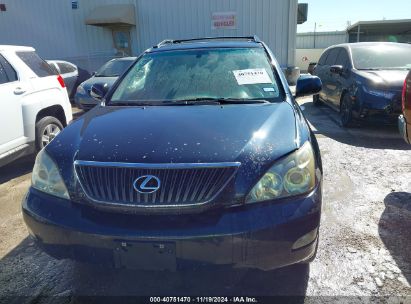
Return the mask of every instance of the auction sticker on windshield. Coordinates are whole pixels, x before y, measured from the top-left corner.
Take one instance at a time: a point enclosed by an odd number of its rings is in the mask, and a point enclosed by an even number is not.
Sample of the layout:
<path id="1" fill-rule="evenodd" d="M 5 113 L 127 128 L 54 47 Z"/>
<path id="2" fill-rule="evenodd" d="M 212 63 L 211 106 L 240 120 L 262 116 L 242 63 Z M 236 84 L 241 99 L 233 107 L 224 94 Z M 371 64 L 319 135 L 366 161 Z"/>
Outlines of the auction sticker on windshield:
<path id="1" fill-rule="evenodd" d="M 238 85 L 257 84 L 261 84 L 272 83 L 272 81 L 269 76 L 266 70 L 262 68 L 263 69 L 252 69 L 238 70 L 234 70 L 233 73 L 237 81 Z"/>

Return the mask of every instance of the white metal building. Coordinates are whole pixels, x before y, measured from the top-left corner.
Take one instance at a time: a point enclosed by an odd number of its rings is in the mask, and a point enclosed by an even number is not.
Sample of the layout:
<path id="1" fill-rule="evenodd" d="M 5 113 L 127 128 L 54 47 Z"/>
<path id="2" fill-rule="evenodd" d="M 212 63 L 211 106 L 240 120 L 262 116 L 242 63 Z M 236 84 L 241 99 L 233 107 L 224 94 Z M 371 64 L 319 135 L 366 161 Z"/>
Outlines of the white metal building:
<path id="1" fill-rule="evenodd" d="M 348 41 L 347 32 L 345 31 L 331 31 L 327 32 L 314 32 L 298 33 L 296 40 L 296 49 L 324 49 L 329 47 L 333 45 L 344 43 Z"/>
<path id="2" fill-rule="evenodd" d="M 297 33 L 296 44 L 295 65 L 300 68 L 302 72 L 306 72 L 310 63 L 317 63 L 323 51 L 330 46 L 347 42 L 348 40 L 347 31 L 331 31 L 329 32 L 315 32 Z"/>
<path id="3" fill-rule="evenodd" d="M 93 71 L 110 58 L 120 55 L 137 55 L 146 49 L 167 38 L 174 39 L 213 36 L 234 36 L 257 35 L 270 46 L 282 66 L 294 66 L 295 54 L 298 0 L 94 0 L 0 0 L 0 44 L 28 45 L 35 47 L 40 55 L 46 59 L 61 59 L 70 61 L 86 69 Z"/>

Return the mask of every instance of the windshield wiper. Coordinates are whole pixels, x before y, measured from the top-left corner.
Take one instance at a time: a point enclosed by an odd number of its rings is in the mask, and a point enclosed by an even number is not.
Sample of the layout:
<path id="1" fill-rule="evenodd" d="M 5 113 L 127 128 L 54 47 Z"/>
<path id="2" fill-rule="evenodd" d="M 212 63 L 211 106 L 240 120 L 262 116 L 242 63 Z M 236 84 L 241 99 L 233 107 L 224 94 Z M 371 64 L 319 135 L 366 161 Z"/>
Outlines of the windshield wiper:
<path id="1" fill-rule="evenodd" d="M 225 98 L 197 98 L 193 99 L 190 99 L 173 102 L 171 102 L 166 105 L 192 105 L 211 104 L 254 104 L 267 103 L 271 103 L 267 100 L 261 99 L 245 99 Z"/>
<path id="2" fill-rule="evenodd" d="M 182 100 L 172 101 L 157 101 L 144 102 L 132 101 L 122 101 L 110 102 L 106 105 L 111 106 L 176 106 L 199 105 L 211 105 L 234 104 L 267 104 L 271 103 L 267 100 L 261 99 L 244 99 L 222 98 L 197 98 L 193 99 Z"/>
<path id="3" fill-rule="evenodd" d="M 101 74 L 97 74 L 93 77 L 118 77 L 119 75 L 120 74 L 107 75 Z"/>
<path id="4" fill-rule="evenodd" d="M 141 102 L 126 102 L 120 101 L 122 102 L 110 102 L 107 104 L 105 105 L 110 106 L 151 106 L 155 104 L 153 104 Z"/>
<path id="5" fill-rule="evenodd" d="M 380 68 L 358 68 L 358 70 L 363 71 L 378 71 L 383 69 Z"/>

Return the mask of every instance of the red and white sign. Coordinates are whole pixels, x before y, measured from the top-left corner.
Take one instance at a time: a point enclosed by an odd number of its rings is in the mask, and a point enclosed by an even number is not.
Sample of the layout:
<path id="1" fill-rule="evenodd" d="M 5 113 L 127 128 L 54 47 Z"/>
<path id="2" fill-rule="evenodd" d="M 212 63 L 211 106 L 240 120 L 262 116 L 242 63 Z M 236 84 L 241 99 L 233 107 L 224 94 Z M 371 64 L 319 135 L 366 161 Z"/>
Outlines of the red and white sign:
<path id="1" fill-rule="evenodd" d="M 216 12 L 212 14 L 212 29 L 236 29 L 236 19 L 237 15 L 236 12 Z"/>

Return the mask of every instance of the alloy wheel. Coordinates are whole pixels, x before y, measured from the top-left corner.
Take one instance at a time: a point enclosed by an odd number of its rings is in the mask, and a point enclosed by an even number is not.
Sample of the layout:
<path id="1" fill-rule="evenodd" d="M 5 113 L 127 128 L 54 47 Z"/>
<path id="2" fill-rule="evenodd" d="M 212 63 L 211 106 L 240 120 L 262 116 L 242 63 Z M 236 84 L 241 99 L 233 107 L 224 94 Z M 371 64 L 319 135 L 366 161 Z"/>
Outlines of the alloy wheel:
<path id="1" fill-rule="evenodd" d="M 42 136 L 41 144 L 43 149 L 46 145 L 47 145 L 59 134 L 61 130 L 59 126 L 55 124 L 48 124 L 44 129 Z"/>

